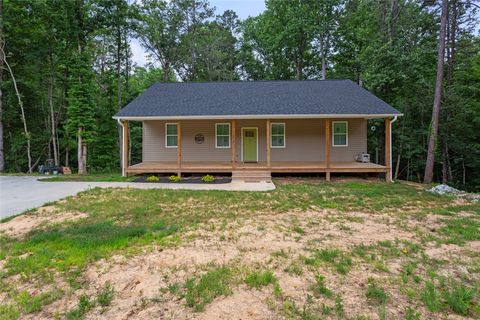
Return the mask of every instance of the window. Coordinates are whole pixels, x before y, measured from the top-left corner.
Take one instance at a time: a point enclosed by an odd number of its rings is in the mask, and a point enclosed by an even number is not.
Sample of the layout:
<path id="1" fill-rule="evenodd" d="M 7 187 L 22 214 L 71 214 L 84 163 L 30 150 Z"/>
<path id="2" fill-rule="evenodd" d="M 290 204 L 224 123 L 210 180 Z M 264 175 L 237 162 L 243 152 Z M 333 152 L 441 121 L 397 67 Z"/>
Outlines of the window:
<path id="1" fill-rule="evenodd" d="M 216 148 L 230 148 L 230 124 L 228 123 L 217 123 L 216 126 Z"/>
<path id="2" fill-rule="evenodd" d="M 333 121 L 332 124 L 332 142 L 333 146 L 348 146 L 348 122 L 346 121 Z"/>
<path id="3" fill-rule="evenodd" d="M 272 123 L 271 126 L 271 147 L 274 148 L 284 148 L 285 146 L 285 123 Z"/>
<path id="4" fill-rule="evenodd" d="M 166 123 L 166 132 L 165 130 L 166 136 L 166 147 L 169 148 L 176 148 L 178 144 L 178 133 L 177 124 L 175 123 Z"/>

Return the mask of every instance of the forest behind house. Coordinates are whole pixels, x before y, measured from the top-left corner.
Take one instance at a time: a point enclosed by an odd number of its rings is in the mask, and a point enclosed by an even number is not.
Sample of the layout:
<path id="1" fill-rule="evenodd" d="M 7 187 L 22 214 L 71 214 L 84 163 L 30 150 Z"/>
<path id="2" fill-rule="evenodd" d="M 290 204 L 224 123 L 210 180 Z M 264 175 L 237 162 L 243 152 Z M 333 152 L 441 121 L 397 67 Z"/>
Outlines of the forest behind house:
<path id="1" fill-rule="evenodd" d="M 242 20 L 231 10 L 220 13 L 206 0 L 0 0 L 0 172 L 33 172 L 48 159 L 54 159 L 55 164 L 77 168 L 80 157 L 84 172 L 118 172 L 120 168 L 119 125 L 111 116 L 155 82 L 193 81 L 351 79 L 405 114 L 393 126 L 393 177 L 420 182 L 433 180 L 471 191 L 480 191 L 480 67 L 479 2 L 454 0 L 428 1 L 388 0 L 266 0 L 266 10 L 260 15 Z M 383 121 L 373 120 L 369 122 L 369 152 L 374 157 L 383 153 Z M 141 161 L 141 123 L 131 123 L 129 157 L 133 163 Z M 132 41 L 138 41 L 149 55 L 150 64 L 138 67 L 132 60 Z M 429 178 L 427 158 L 431 165 Z"/>

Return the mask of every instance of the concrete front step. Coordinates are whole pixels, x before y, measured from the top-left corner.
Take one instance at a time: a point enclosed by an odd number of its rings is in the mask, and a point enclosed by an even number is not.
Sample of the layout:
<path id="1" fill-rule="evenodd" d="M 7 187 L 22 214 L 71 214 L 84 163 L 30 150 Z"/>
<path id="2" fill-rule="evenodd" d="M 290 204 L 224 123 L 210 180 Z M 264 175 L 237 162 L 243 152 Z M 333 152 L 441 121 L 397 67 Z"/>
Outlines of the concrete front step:
<path id="1" fill-rule="evenodd" d="M 271 172 L 269 171 L 250 171 L 240 170 L 236 170 L 232 172 L 232 181 L 256 182 L 271 182 Z"/>

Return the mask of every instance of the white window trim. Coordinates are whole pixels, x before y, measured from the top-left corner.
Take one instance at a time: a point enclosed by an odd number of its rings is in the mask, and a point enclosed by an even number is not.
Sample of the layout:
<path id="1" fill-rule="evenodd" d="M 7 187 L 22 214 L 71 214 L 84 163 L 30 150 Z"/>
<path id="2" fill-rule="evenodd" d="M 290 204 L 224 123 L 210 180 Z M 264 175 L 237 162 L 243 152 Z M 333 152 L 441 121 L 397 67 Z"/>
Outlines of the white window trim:
<path id="1" fill-rule="evenodd" d="M 270 147 L 273 148 L 286 148 L 286 127 L 285 122 L 273 122 L 271 123 L 270 124 Z M 279 124 L 283 125 L 284 130 L 283 139 L 283 146 L 273 146 L 272 141 L 273 143 L 273 138 L 272 129 L 274 124 Z M 280 135 L 275 135 L 278 136 Z"/>
<path id="2" fill-rule="evenodd" d="M 165 123 L 165 147 L 168 148 L 178 148 L 178 123 Z M 176 136 L 177 138 L 177 145 L 175 146 L 168 146 L 168 136 L 172 136 Z M 170 134 L 170 135 L 168 133 L 167 129 L 168 125 L 175 125 L 177 129 L 177 134 L 175 135 Z"/>
<path id="3" fill-rule="evenodd" d="M 348 137 L 349 133 L 348 126 L 348 121 L 332 121 L 332 146 L 335 147 L 348 147 Z M 346 138 L 346 144 L 344 145 L 336 145 L 334 141 L 335 141 L 334 136 L 335 136 L 334 129 L 336 123 L 344 123 L 346 126 L 346 134 L 345 132 Z"/>
<path id="4" fill-rule="evenodd" d="M 215 147 L 219 149 L 227 149 L 231 147 L 231 128 L 230 123 L 215 123 Z M 218 138 L 217 131 L 218 125 L 228 125 L 228 146 L 218 146 Z M 224 136 L 226 135 L 221 135 Z"/>

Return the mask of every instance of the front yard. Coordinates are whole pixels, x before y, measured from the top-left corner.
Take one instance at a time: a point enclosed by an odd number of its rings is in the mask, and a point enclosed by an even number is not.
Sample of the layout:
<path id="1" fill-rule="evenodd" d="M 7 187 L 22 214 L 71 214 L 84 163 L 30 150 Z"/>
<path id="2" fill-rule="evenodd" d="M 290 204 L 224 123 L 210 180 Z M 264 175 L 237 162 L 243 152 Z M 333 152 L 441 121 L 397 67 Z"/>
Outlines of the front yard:
<path id="1" fill-rule="evenodd" d="M 420 187 L 401 183 L 391 184 L 364 180 L 327 183 L 320 180 L 276 179 L 277 190 L 267 193 L 171 190 L 93 189 L 0 223 L 0 319 L 83 319 L 342 319 L 474 319 L 480 317 L 480 204 L 457 198 L 429 194 Z"/>

